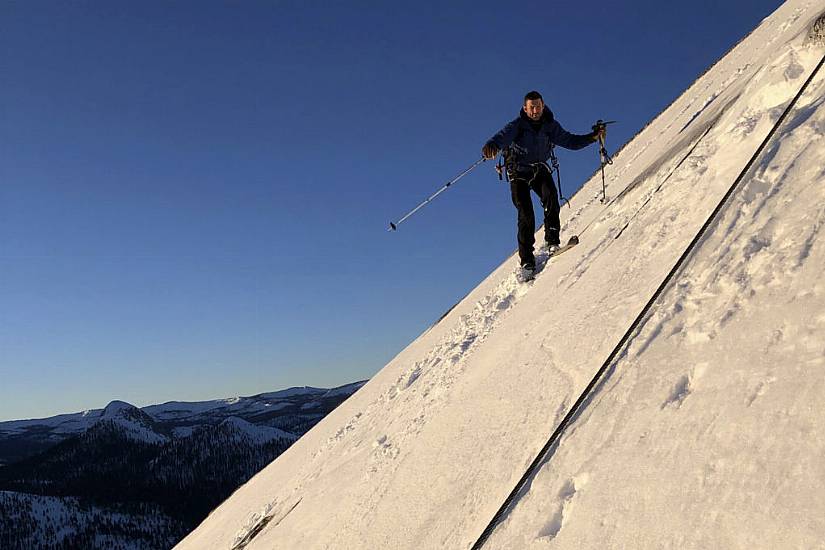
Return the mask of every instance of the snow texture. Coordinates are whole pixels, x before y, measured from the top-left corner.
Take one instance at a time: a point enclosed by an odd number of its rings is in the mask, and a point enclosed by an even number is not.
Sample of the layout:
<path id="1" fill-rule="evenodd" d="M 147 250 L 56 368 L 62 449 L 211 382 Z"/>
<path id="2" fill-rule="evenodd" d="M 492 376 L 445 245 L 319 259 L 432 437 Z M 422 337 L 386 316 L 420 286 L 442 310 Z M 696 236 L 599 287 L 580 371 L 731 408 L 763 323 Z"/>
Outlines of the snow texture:
<path id="1" fill-rule="evenodd" d="M 808 38 L 825 5 L 823 0 L 790 0 L 764 21 L 619 152 L 607 172 L 607 204 L 601 204 L 601 177 L 589 180 L 564 212 L 562 235 L 580 234 L 580 245 L 548 262 L 531 285 L 517 283 L 512 256 L 442 319 L 399 354 L 381 372 L 224 503 L 178 546 L 180 550 L 294 548 L 470 548 L 548 439 L 691 242 L 823 56 L 825 49 Z M 562 437 L 497 526 L 485 548 L 825 548 L 825 424 L 821 404 L 825 389 L 825 286 L 821 274 L 825 259 L 825 74 L 818 75 L 722 211 L 609 367 Z"/>

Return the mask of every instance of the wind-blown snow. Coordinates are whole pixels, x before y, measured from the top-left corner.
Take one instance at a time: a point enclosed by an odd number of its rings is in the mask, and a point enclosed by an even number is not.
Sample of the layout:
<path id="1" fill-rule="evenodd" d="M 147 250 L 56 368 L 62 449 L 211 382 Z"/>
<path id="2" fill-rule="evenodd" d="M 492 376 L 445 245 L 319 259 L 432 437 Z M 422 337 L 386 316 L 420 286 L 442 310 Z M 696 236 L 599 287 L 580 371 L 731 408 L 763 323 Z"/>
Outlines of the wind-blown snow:
<path id="1" fill-rule="evenodd" d="M 362 388 L 229 499 L 178 546 L 182 549 L 331 548 L 469 548 L 683 252 L 824 54 L 823 46 L 805 39 L 811 25 L 825 9 L 824 1 L 792 0 L 783 5 L 619 152 L 608 172 L 608 205 L 600 204 L 601 180 L 592 179 L 573 199 L 561 232 L 581 235 L 580 245 L 549 262 L 532 285 L 517 284 L 512 257 L 436 325 L 416 340 Z M 723 211 L 619 355 L 563 437 L 505 515 L 486 548 L 815 548 L 825 539 L 825 422 L 820 414 L 825 385 L 825 284 L 820 279 L 825 253 L 821 237 L 825 219 L 825 73 L 817 77 Z"/>

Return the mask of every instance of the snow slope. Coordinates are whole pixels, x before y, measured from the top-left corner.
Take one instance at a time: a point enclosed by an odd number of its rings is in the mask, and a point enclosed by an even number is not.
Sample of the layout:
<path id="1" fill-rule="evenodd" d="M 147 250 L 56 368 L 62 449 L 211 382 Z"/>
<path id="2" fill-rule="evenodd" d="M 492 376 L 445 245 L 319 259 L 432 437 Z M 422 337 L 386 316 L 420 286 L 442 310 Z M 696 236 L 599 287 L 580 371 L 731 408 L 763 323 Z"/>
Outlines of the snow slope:
<path id="1" fill-rule="evenodd" d="M 517 284 L 511 257 L 435 326 L 404 350 L 368 383 L 223 504 L 177 547 L 181 549 L 302 548 L 470 548 L 561 420 L 608 357 L 750 159 L 825 52 L 821 44 L 805 40 L 809 29 L 825 9 L 824 0 L 789 0 L 617 153 L 608 172 L 608 205 L 600 204 L 601 180 L 591 179 L 563 211 L 563 234 L 581 234 L 581 244 L 548 264 L 532 285 Z M 825 484 L 823 421 L 818 413 L 825 385 L 825 287 L 819 276 L 825 253 L 820 233 L 825 221 L 825 74 L 820 74 L 694 251 L 613 363 L 562 439 L 506 513 L 486 548 L 655 548 L 818 547 L 825 538 L 825 500 L 817 489 Z"/>

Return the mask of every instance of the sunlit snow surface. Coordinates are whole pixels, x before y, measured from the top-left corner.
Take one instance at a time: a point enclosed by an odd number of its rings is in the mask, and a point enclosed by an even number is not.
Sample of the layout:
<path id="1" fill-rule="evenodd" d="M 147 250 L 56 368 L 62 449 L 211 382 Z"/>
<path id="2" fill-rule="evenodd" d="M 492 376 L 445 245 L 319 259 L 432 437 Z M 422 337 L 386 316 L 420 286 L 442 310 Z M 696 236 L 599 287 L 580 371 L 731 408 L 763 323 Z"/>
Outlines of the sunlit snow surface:
<path id="1" fill-rule="evenodd" d="M 178 546 L 182 549 L 355 548 L 470 548 L 540 449 L 709 216 L 825 52 L 823 46 L 805 40 L 808 29 L 825 9 L 825 1 L 788 1 L 701 78 L 615 156 L 608 173 L 608 205 L 600 204 L 601 180 L 591 179 L 563 212 L 563 235 L 580 234 L 581 244 L 547 264 L 533 284 L 517 284 L 511 257 L 433 328 L 414 341 L 367 384 L 234 495 Z M 821 548 L 825 535 L 825 296 L 823 229 L 825 220 L 825 73 L 819 75 L 615 362 L 582 411 L 486 543 L 491 548 Z"/>

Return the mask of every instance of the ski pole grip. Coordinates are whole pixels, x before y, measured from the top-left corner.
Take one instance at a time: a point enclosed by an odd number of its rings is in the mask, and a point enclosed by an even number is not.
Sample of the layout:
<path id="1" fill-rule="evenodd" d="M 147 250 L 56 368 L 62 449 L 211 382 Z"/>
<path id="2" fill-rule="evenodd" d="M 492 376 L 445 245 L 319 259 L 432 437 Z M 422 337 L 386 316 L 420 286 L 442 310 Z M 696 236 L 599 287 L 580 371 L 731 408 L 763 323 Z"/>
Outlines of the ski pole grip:
<path id="1" fill-rule="evenodd" d="M 600 128 L 606 128 L 607 125 L 616 123 L 618 121 L 604 121 L 600 119 L 596 121 L 596 123 L 592 126 L 592 130 L 595 131 Z"/>

